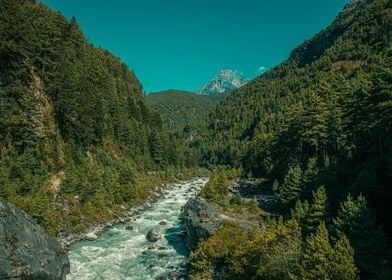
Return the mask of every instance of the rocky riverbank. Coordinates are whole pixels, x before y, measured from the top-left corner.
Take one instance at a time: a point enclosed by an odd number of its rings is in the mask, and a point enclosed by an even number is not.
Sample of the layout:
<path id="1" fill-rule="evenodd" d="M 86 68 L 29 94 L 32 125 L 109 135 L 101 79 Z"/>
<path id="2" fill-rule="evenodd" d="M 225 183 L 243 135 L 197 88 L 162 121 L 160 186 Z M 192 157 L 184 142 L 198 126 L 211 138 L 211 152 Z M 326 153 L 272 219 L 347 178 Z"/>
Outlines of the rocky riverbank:
<path id="1" fill-rule="evenodd" d="M 134 219 L 133 217 L 143 211 L 152 207 L 153 204 L 157 201 L 164 195 L 167 185 L 162 185 L 156 187 L 151 193 L 150 197 L 142 204 L 138 206 L 133 207 L 129 209 L 125 210 L 121 217 L 116 219 L 98 223 L 93 224 L 81 233 L 76 234 L 72 234 L 65 236 L 61 236 L 57 237 L 63 249 L 67 250 L 72 244 L 83 241 L 87 240 L 92 241 L 96 239 L 99 234 L 104 232 L 112 228 L 116 225 L 128 223 Z M 175 183 L 169 185 L 172 187 L 178 187 L 188 182 L 188 181 L 182 181 Z M 202 177 L 197 177 L 194 179 L 201 178 Z"/>

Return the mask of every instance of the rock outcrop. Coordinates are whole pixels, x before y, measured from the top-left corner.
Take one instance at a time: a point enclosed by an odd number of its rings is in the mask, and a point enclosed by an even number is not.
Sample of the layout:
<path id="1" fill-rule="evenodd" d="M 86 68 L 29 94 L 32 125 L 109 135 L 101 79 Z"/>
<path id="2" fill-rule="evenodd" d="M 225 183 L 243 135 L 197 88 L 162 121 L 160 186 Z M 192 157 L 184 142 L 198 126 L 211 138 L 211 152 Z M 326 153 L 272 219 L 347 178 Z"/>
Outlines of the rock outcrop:
<path id="1" fill-rule="evenodd" d="M 219 211 L 213 206 L 207 202 L 203 199 L 198 197 L 190 199 L 184 207 L 183 212 L 183 218 L 186 228 L 186 232 L 185 237 L 186 245 L 189 250 L 193 250 L 197 245 L 199 243 L 207 239 L 217 230 L 223 225 L 224 219 Z"/>
<path id="2" fill-rule="evenodd" d="M 51 237 L 24 212 L 12 205 L 4 201 L 0 200 L 0 279 L 46 279 L 51 280 L 64 279 L 69 272 L 70 267 L 68 257 L 61 247 L 57 240 Z"/>

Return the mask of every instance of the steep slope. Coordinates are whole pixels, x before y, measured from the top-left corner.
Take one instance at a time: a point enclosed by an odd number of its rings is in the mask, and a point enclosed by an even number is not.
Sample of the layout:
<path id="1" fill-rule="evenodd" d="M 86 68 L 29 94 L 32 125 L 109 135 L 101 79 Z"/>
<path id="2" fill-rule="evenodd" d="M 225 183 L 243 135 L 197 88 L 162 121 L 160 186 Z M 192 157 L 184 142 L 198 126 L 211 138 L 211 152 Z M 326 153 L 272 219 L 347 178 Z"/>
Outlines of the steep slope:
<path id="1" fill-rule="evenodd" d="M 384 234 L 378 231 L 380 226 L 388 236 L 392 236 L 391 194 L 392 178 L 392 106 L 391 84 L 392 78 L 392 2 L 388 0 L 354 1 L 341 12 L 330 26 L 294 50 L 288 60 L 232 93 L 212 110 L 192 145 L 200 152 L 204 164 L 222 164 L 244 168 L 244 174 L 265 177 L 266 183 L 278 194 L 282 213 L 286 217 L 299 215 L 298 221 L 305 230 L 311 225 L 325 223 L 334 239 L 343 234 L 349 238 L 355 252 L 354 257 L 363 279 L 383 279 L 381 275 L 390 273 L 390 260 L 387 253 L 389 249 Z M 312 192 L 320 200 L 308 210 L 309 202 L 313 199 Z M 325 209 L 316 214 L 311 212 L 317 209 Z M 320 227 L 320 235 L 326 232 Z M 310 216 L 305 218 L 309 210 Z"/>
<path id="2" fill-rule="evenodd" d="M 233 70 L 223 69 L 218 74 L 202 87 L 198 93 L 202 95 L 221 95 L 227 94 L 232 91 L 246 84 L 249 80 L 239 73 Z"/>
<path id="3" fill-rule="evenodd" d="M 198 95 L 194 93 L 174 90 L 165 91 L 156 93 L 152 93 L 146 96 L 146 104 L 158 112 L 162 119 L 164 126 L 173 131 L 182 131 L 187 126 L 195 123 L 201 120 L 207 113 L 220 99 L 218 98 L 210 98 L 207 96 Z"/>
<path id="4" fill-rule="evenodd" d="M 69 22 L 59 13 L 51 10 L 43 4 L 29 0 L 0 0 L 0 196 L 26 211 L 51 233 L 78 231 L 90 222 L 109 218 L 120 212 L 123 208 L 138 202 L 148 195 L 150 186 L 140 184 L 139 180 L 147 170 L 159 170 L 168 165 L 182 164 L 181 153 L 176 144 L 177 140 L 162 127 L 162 122 L 158 115 L 145 107 L 142 87 L 133 72 L 117 58 L 104 49 L 96 48 L 88 43 L 74 18 Z"/>

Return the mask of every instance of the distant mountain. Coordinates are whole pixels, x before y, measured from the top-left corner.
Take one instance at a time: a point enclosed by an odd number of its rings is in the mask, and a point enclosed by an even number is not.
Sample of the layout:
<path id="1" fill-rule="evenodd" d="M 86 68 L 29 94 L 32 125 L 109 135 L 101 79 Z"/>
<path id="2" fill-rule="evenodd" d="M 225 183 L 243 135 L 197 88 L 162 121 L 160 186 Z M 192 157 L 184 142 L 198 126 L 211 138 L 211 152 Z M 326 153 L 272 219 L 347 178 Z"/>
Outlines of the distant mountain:
<path id="1" fill-rule="evenodd" d="M 214 98 L 200 95 L 191 92 L 176 90 L 161 91 L 163 92 L 152 93 L 146 96 L 146 101 L 147 105 L 157 112 L 158 112 L 162 119 L 165 126 L 172 131 L 181 131 L 188 125 L 198 121 L 219 101 L 218 95 L 214 95 Z"/>
<path id="2" fill-rule="evenodd" d="M 245 77 L 234 70 L 223 69 L 211 80 L 200 89 L 197 93 L 201 95 L 206 95 L 225 94 L 230 92 L 246 84 L 249 80 Z"/>

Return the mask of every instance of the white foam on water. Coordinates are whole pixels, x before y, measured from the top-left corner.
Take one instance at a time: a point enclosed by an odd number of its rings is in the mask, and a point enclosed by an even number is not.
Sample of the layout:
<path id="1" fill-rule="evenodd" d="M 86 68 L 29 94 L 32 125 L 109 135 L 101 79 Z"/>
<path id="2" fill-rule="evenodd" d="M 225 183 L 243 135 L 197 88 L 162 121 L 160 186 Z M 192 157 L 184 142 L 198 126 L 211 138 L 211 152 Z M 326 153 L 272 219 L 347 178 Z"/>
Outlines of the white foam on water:
<path id="1" fill-rule="evenodd" d="M 181 209 L 190 198 L 195 196 L 208 179 L 199 179 L 180 184 L 174 184 L 166 189 L 164 196 L 155 203 L 152 207 L 141 212 L 135 216 L 135 220 L 123 225 L 118 225 L 98 236 L 96 241 L 85 241 L 75 244 L 70 248 L 69 255 L 71 266 L 71 273 L 67 276 L 67 280 L 136 280 L 151 280 L 165 273 L 172 271 L 186 259 L 188 253 L 179 234 L 184 228 L 180 219 Z M 147 250 L 151 243 L 146 240 L 146 233 L 152 229 L 162 235 L 162 239 L 155 243 L 157 249 Z M 124 228 L 130 224 L 134 229 L 130 231 Z M 162 221 L 166 221 L 168 225 L 158 225 Z"/>

